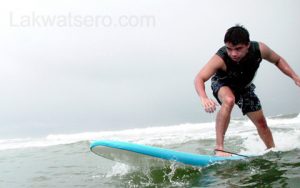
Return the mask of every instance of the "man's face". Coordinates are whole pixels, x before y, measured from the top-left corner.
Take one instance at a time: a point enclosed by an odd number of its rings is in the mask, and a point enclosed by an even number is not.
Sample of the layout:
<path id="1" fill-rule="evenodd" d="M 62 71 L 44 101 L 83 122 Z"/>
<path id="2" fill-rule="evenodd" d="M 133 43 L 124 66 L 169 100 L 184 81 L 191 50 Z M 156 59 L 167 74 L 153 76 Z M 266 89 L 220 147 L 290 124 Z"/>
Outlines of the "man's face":
<path id="1" fill-rule="evenodd" d="M 248 52 L 248 47 L 249 49 L 250 44 L 240 44 L 234 45 L 231 43 L 227 42 L 226 44 L 225 42 L 226 49 L 229 56 L 233 61 L 238 62 L 244 57 L 245 57 Z"/>

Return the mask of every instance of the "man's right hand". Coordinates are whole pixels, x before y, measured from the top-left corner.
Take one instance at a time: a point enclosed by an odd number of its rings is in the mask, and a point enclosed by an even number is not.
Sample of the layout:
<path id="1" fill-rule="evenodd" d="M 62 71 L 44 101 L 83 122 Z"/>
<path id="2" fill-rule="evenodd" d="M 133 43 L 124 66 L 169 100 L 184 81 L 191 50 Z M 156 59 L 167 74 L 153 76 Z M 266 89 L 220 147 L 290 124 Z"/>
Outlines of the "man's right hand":
<path id="1" fill-rule="evenodd" d="M 213 113 L 216 109 L 217 103 L 211 99 L 207 98 L 202 98 L 201 100 L 203 108 L 204 106 L 205 111 L 209 113 Z"/>

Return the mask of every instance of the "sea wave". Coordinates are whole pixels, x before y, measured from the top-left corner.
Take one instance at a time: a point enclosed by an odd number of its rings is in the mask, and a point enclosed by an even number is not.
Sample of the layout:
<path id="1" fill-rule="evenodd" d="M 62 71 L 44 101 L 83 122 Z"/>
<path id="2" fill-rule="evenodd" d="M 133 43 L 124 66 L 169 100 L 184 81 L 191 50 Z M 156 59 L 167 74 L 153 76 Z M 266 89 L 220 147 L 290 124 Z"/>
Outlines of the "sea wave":
<path id="1" fill-rule="evenodd" d="M 38 147 L 45 147 L 64 144 L 68 144 L 86 141 L 105 139 L 134 142 L 136 143 L 163 146 L 180 144 L 192 141 L 215 139 L 215 133 L 214 122 L 208 122 L 206 123 L 188 123 L 176 125 L 156 127 L 139 128 L 115 131 L 110 131 L 88 132 L 73 134 L 52 134 L 42 138 L 21 138 L 0 140 L 0 150 L 14 149 Z M 300 115 L 292 115 L 294 116 L 286 115 L 277 116 L 276 118 L 272 117 L 268 118 L 268 123 L 273 132 L 273 136 L 277 147 L 280 150 L 289 150 L 297 148 L 300 148 Z M 246 150 L 244 152 L 256 153 L 265 150 L 264 146 L 258 136 L 255 127 L 249 120 L 241 119 L 233 119 L 226 134 L 226 138 L 242 138 L 243 143 L 241 143 Z"/>

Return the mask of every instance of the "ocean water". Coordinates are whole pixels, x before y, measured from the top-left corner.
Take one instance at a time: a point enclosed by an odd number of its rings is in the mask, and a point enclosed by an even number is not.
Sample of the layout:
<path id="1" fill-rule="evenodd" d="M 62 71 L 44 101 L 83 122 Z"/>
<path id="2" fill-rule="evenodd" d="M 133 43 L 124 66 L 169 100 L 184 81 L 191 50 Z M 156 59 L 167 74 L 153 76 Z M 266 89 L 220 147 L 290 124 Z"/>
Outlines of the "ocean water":
<path id="1" fill-rule="evenodd" d="M 232 120 L 226 136 L 225 149 L 239 153 L 259 156 L 244 160 L 221 163 L 202 168 L 182 165 L 176 163 L 166 164 L 158 167 L 147 164 L 136 167 L 130 166 L 105 159 L 90 152 L 89 145 L 91 140 L 106 139 L 119 140 L 157 146 L 183 151 L 205 154 L 213 154 L 215 140 L 214 123 L 185 124 L 161 127 L 140 128 L 120 131 L 91 132 L 67 135 L 49 135 L 44 138 L 27 138 L 0 140 L 0 187 L 38 187 L 101 187 L 105 188 L 116 187 L 242 187 L 300 187 L 300 114 L 284 115 L 268 118 L 269 125 L 272 130 L 276 146 L 273 150 L 267 152 L 254 127 L 248 120 L 242 119 Z"/>

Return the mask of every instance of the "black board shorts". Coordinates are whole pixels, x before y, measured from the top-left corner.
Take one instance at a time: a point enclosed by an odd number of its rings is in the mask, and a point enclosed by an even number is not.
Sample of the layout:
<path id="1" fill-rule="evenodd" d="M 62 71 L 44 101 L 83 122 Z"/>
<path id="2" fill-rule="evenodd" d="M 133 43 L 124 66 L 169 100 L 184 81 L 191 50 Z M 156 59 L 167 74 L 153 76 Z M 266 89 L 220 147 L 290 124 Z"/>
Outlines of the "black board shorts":
<path id="1" fill-rule="evenodd" d="M 253 112 L 261 110 L 262 108 L 259 98 L 257 96 L 254 91 L 256 87 L 252 82 L 248 87 L 247 87 L 242 90 L 237 90 L 233 88 L 219 80 L 212 79 L 211 83 L 211 87 L 213 92 L 214 97 L 215 97 L 220 105 L 222 104 L 222 103 L 218 97 L 218 92 L 221 87 L 226 86 L 227 86 L 232 89 L 233 92 L 235 96 L 235 102 L 242 111 L 243 115 L 244 115 L 250 112 Z"/>

